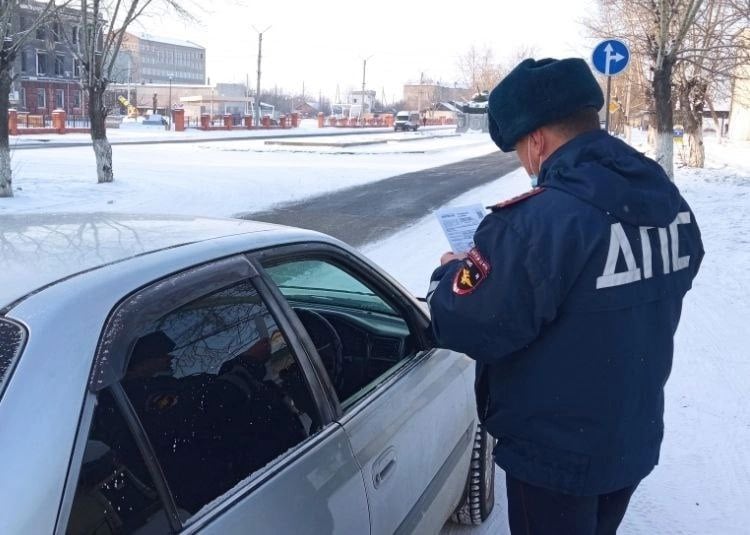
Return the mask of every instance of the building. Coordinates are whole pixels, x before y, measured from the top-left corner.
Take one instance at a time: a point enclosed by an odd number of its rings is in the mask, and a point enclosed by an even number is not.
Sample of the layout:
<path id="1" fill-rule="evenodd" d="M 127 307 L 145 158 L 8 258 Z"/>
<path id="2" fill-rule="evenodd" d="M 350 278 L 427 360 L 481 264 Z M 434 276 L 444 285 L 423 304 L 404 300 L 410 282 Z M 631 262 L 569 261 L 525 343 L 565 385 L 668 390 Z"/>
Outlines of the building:
<path id="1" fill-rule="evenodd" d="M 76 44 L 78 37 L 78 25 L 80 21 L 80 12 L 71 8 L 64 8 L 58 19 L 38 27 L 33 36 L 19 52 L 15 60 L 14 69 L 16 77 L 11 86 L 11 103 L 19 112 L 43 115 L 50 115 L 54 109 L 64 109 L 70 115 L 82 115 L 85 104 L 82 90 L 78 81 L 80 72 L 78 63 L 74 58 L 67 41 Z M 20 4 L 17 14 L 10 22 L 13 27 L 12 33 L 19 33 L 31 27 L 38 16 L 39 11 L 44 8 L 44 3 L 29 2 Z"/>
<path id="2" fill-rule="evenodd" d="M 351 90 L 347 96 L 347 100 L 346 104 L 350 105 L 354 111 L 352 113 L 353 116 L 359 116 L 362 104 L 364 100 L 364 113 L 368 113 L 372 111 L 374 107 L 376 98 L 376 91 L 372 90 L 365 90 L 363 99 L 363 90 Z"/>
<path id="3" fill-rule="evenodd" d="M 403 99 L 405 103 L 405 108 L 411 110 L 425 111 L 434 108 L 439 102 L 458 101 L 469 99 L 472 95 L 472 91 L 465 88 L 445 86 L 439 83 L 412 83 L 414 84 L 404 84 Z"/>
<path id="4" fill-rule="evenodd" d="M 737 68 L 736 76 L 733 81 L 731 95 L 731 105 L 729 115 L 729 122 L 728 135 L 730 139 L 741 141 L 746 141 L 750 140 L 750 65 L 742 65 Z M 750 29 L 744 33 L 750 39 Z"/>
<path id="5" fill-rule="evenodd" d="M 209 114 L 213 117 L 220 117 L 227 113 L 237 117 L 250 113 L 253 108 L 254 98 L 246 96 L 246 90 L 244 84 L 216 84 L 216 86 L 166 83 L 153 83 L 129 84 L 113 83 L 109 87 L 105 96 L 105 102 L 113 115 L 126 114 L 127 108 L 118 98 L 122 97 L 138 110 L 138 115 L 148 115 L 152 113 L 167 115 L 170 108 L 182 108 L 185 112 L 185 118 L 188 124 L 197 123 L 203 113 Z"/>
<path id="6" fill-rule="evenodd" d="M 192 42 L 155 36 L 147 34 L 126 33 L 123 39 L 122 45 L 114 73 L 114 81 L 121 83 L 168 83 L 202 85 L 206 83 L 206 48 Z"/>
<path id="7" fill-rule="evenodd" d="M 298 112 L 303 118 L 317 117 L 318 112 L 322 110 L 319 102 L 302 101 L 294 105 L 294 111 Z"/>

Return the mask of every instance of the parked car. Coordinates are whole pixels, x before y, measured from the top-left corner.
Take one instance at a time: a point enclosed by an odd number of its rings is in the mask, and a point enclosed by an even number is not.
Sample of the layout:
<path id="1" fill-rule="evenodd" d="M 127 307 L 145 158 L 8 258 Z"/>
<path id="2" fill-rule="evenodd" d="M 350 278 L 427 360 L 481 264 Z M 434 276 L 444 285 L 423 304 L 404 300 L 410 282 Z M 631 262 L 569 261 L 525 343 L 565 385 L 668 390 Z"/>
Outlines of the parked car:
<path id="1" fill-rule="evenodd" d="M 424 305 L 353 249 L 328 236 L 305 230 L 247 221 L 158 216 L 85 214 L 0 217 L 0 263 L 3 275 L 0 302 L 0 533 L 102 534 L 107 533 L 320 533 L 349 534 L 436 533 L 449 516 L 469 524 L 483 521 L 493 508 L 493 441 L 476 421 L 472 363 L 466 356 L 435 347 Z"/>
<path id="2" fill-rule="evenodd" d="M 395 115 L 394 127 L 394 131 L 416 131 L 419 127 L 421 123 L 421 120 L 419 112 L 413 111 L 400 111 Z"/>

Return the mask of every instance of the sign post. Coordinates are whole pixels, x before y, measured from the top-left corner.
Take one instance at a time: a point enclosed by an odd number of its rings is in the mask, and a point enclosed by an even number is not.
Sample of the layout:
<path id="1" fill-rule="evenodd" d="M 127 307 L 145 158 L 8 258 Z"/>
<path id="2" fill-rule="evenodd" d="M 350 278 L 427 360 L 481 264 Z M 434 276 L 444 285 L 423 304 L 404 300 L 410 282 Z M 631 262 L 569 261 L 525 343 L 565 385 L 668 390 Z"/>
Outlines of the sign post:
<path id="1" fill-rule="evenodd" d="M 594 49 L 592 56 L 592 64 L 597 71 L 607 77 L 606 109 L 605 130 L 609 132 L 610 101 L 611 87 L 611 77 L 624 71 L 629 64 L 630 54 L 628 47 L 624 42 L 616 39 L 608 39 L 599 43 Z"/>

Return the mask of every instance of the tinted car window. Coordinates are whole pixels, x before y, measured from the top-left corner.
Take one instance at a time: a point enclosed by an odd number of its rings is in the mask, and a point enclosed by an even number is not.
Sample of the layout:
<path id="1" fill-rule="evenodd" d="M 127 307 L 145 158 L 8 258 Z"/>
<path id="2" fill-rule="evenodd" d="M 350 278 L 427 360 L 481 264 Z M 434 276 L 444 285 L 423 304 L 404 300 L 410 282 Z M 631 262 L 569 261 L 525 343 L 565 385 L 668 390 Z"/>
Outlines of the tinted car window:
<path id="1" fill-rule="evenodd" d="M 317 413 L 300 368 L 275 321 L 250 282 L 244 282 L 199 299 L 164 316 L 153 324 L 149 332 L 135 343 L 122 385 L 146 431 L 178 507 L 192 514 L 280 455 L 301 442 L 319 427 Z"/>
<path id="2" fill-rule="evenodd" d="M 1 318 L 0 319 L 0 394 L 2 394 L 4 385 L 9 375 L 12 368 L 20 354 L 25 340 L 25 332 L 23 328 L 16 324 Z"/>
<path id="3" fill-rule="evenodd" d="M 394 307 L 374 291 L 365 278 L 354 274 L 326 260 L 310 259 L 268 264 L 265 269 L 298 316 L 314 344 L 345 411 L 380 382 L 384 375 L 394 370 L 408 357 L 416 352 L 415 340 L 406 321 Z"/>
<path id="4" fill-rule="evenodd" d="M 109 391 L 105 390 L 99 394 L 92 425 L 88 438 L 67 530 L 70 535 L 95 535 L 131 533 L 141 527 L 143 533 L 164 533 L 169 531 L 168 521 L 146 466 L 121 414 L 116 407 Z"/>

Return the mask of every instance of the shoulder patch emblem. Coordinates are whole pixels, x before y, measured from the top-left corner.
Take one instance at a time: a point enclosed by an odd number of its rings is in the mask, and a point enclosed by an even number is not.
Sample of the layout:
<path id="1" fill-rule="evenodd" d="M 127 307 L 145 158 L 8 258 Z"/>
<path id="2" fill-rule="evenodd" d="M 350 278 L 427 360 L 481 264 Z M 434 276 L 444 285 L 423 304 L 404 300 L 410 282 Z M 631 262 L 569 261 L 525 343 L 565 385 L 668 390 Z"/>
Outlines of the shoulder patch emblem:
<path id="1" fill-rule="evenodd" d="M 468 253 L 462 264 L 456 273 L 453 282 L 453 292 L 458 295 L 465 295 L 473 292 L 488 275 L 491 269 L 490 265 L 476 248 L 472 248 Z"/>
<path id="2" fill-rule="evenodd" d="M 154 394 L 149 397 L 146 403 L 146 411 L 163 412 L 169 410 L 178 404 L 179 395 L 173 394 Z"/>
<path id="3" fill-rule="evenodd" d="M 507 207 L 518 203 L 531 197 L 539 194 L 546 190 L 544 187 L 537 187 L 522 194 L 488 207 L 487 208 L 494 212 Z"/>

